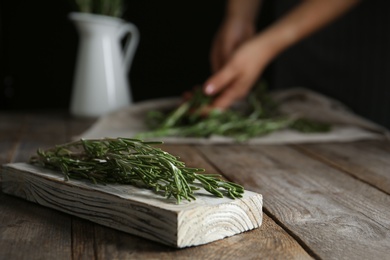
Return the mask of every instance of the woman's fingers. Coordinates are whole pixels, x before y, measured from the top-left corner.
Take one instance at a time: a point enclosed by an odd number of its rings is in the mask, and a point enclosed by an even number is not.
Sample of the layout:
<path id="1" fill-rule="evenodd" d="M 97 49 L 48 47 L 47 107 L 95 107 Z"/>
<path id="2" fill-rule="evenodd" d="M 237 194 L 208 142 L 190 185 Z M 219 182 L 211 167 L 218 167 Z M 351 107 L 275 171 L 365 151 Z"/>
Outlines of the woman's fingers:
<path id="1" fill-rule="evenodd" d="M 206 83 L 204 87 L 204 92 L 208 95 L 212 95 L 216 97 L 210 107 L 224 110 L 231 106 L 232 104 L 246 96 L 254 83 L 250 74 L 248 76 L 239 69 L 235 69 L 234 66 L 225 66 L 225 67 L 209 79 Z"/>
<path id="2" fill-rule="evenodd" d="M 215 95 L 222 91 L 222 90 L 230 85 L 234 79 L 236 75 L 235 71 L 228 66 L 226 66 L 220 70 L 205 82 L 203 90 L 206 95 Z"/>

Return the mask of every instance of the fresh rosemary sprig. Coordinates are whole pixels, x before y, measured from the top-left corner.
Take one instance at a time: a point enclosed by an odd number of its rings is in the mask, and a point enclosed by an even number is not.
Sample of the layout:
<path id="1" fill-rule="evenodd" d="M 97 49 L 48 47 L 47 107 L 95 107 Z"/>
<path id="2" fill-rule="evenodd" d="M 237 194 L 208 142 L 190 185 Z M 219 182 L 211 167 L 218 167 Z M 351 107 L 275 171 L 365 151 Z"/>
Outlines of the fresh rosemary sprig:
<path id="1" fill-rule="evenodd" d="M 136 138 L 146 139 L 166 136 L 187 137 L 209 137 L 213 135 L 225 136 L 234 138 L 238 142 L 242 142 L 254 137 L 262 136 L 275 131 L 288 128 L 307 133 L 312 132 L 324 132 L 330 130 L 331 125 L 302 118 L 289 117 L 279 113 L 277 104 L 267 95 L 264 83 L 255 87 L 248 97 L 248 101 L 245 108 L 237 109 L 231 109 L 224 111 L 213 110 L 206 116 L 202 113 L 204 106 L 210 103 L 212 99 L 204 95 L 200 89 L 194 91 L 193 97 L 172 110 L 167 112 L 154 110 L 149 112 L 146 119 L 146 123 L 150 130 L 136 135 Z"/>
<path id="2" fill-rule="evenodd" d="M 189 168 L 174 155 L 152 146 L 163 142 L 145 142 L 137 139 L 121 138 L 105 138 L 99 139 L 80 140 L 56 146 L 50 149 L 44 150 L 38 149 L 37 155 L 30 157 L 30 163 L 53 169 L 62 171 L 65 180 L 74 179 L 87 179 L 100 184 L 112 183 L 129 184 L 154 190 L 155 192 L 168 198 L 174 197 L 179 204 L 183 198 L 189 201 L 196 199 L 194 192 L 202 187 L 210 193 L 218 197 L 227 196 L 234 199 L 242 197 L 244 190 L 242 186 L 235 183 L 222 180 L 219 174 L 198 174 L 206 170 L 199 168 Z"/>
<path id="3" fill-rule="evenodd" d="M 77 11 L 81 12 L 97 14 L 115 17 L 121 17 L 123 13 L 123 0 L 71 0 L 72 4 L 77 8 Z"/>

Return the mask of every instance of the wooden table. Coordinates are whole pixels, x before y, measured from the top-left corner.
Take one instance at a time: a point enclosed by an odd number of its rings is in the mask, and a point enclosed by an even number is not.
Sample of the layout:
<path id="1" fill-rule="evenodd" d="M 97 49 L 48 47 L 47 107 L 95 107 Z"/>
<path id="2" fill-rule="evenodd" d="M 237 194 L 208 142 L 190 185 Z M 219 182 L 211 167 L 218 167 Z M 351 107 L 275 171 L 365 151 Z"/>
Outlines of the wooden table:
<path id="1" fill-rule="evenodd" d="M 370 141 L 335 143 L 288 145 L 260 145 L 256 146 L 236 145 L 164 145 L 163 149 L 180 157 L 189 166 L 204 167 L 207 171 L 220 172 L 229 180 L 242 184 L 247 189 L 264 195 L 264 220 L 260 228 L 204 245 L 181 249 L 176 249 L 109 228 L 14 197 L 0 193 L 0 259 L 270 259 L 389 259 L 390 245 L 390 141 Z M 7 112 L 0 114 L 0 163 L 25 162 L 39 148 L 46 148 L 69 140 L 89 127 L 95 120 L 72 118 L 64 112 Z"/>

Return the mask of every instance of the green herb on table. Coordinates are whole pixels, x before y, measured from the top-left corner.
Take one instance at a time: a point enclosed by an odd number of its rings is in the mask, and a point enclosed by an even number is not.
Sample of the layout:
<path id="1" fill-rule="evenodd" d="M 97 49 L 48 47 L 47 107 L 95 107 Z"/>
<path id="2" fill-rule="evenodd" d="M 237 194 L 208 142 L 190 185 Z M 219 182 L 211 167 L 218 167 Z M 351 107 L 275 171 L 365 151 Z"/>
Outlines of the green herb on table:
<path id="1" fill-rule="evenodd" d="M 329 124 L 327 124 L 303 118 L 299 118 L 295 120 L 294 120 L 290 126 L 291 129 L 294 129 L 298 131 L 306 133 L 321 132 L 325 132 L 330 131 L 331 127 Z"/>
<path id="2" fill-rule="evenodd" d="M 307 133 L 318 132 L 325 132 L 330 130 L 331 125 L 311 120 L 283 115 L 278 111 L 278 106 L 265 91 L 265 85 L 263 84 L 256 87 L 250 94 L 244 107 L 237 109 L 232 108 L 225 111 L 213 110 L 206 116 L 202 113 L 204 106 L 208 105 L 212 100 L 210 97 L 204 95 L 200 89 L 194 91 L 193 97 L 170 111 L 158 111 L 154 110 L 149 112 L 146 119 L 146 124 L 150 130 L 139 134 L 135 137 L 143 139 L 168 136 L 179 137 L 208 137 L 215 135 L 230 137 L 239 142 L 242 142 L 254 137 L 262 136 L 272 132 L 288 128 Z"/>
<path id="3" fill-rule="evenodd" d="M 167 198 L 174 197 L 179 204 L 182 199 L 190 201 L 196 199 L 194 192 L 202 187 L 207 191 L 215 196 L 220 197 L 241 198 L 245 188 L 237 184 L 222 180 L 220 175 L 214 174 L 200 174 L 204 169 L 187 167 L 179 158 L 153 146 L 162 142 L 145 142 L 137 139 L 119 138 L 104 138 L 106 139 L 87 140 L 83 139 L 69 143 L 56 146 L 50 149 L 37 151 L 37 155 L 31 157 L 30 163 L 39 165 L 48 168 L 62 171 L 66 180 L 73 179 L 87 179 L 95 183 L 105 184 L 110 183 L 130 184 L 138 187 L 150 189 Z"/>

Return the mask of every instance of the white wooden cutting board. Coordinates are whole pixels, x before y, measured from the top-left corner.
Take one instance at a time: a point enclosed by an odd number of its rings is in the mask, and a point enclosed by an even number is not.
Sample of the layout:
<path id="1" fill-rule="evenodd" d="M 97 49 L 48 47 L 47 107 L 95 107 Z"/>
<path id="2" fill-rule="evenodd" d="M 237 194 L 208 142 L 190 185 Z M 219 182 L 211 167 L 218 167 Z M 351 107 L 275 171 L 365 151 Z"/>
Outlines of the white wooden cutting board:
<path id="1" fill-rule="evenodd" d="M 229 198 L 217 198 L 202 190 L 195 194 L 197 199 L 191 202 L 183 201 L 178 205 L 175 198 L 167 199 L 156 194 L 149 190 L 137 188 L 129 185 L 96 185 L 88 182 L 74 180 L 64 181 L 62 173 L 50 170 L 25 163 L 4 164 L 1 170 L 2 192 L 12 195 L 73 215 L 119 230 L 178 248 L 193 246 L 204 244 L 260 227 L 262 223 L 262 206 L 263 202 L 262 195 L 249 191 L 245 191 L 243 198 L 234 200 Z"/>

